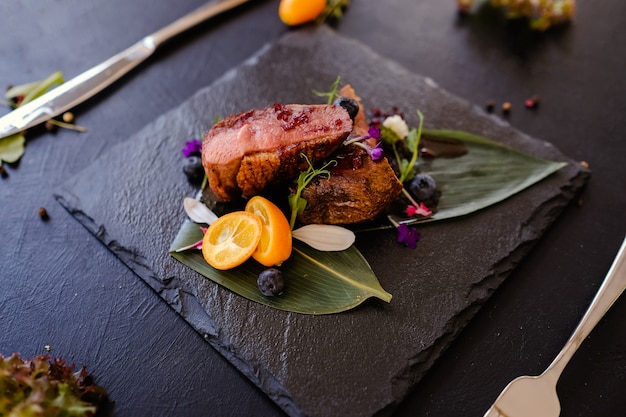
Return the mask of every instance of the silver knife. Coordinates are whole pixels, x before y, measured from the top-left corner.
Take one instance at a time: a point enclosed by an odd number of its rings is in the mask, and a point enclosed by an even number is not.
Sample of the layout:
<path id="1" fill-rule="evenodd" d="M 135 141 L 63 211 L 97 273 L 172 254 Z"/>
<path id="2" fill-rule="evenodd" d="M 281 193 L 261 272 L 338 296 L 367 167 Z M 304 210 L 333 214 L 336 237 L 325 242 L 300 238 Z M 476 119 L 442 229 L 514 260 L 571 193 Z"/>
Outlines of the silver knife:
<path id="1" fill-rule="evenodd" d="M 251 0 L 222 0 L 209 3 L 201 7 L 161 29 L 145 37 L 125 50 L 53 89 L 36 99 L 14 110 L 0 118 L 0 139 L 20 132 L 44 122 L 68 110 L 96 94 L 114 82 L 151 56 L 160 46 L 170 39 L 208 19 L 245 3 Z"/>

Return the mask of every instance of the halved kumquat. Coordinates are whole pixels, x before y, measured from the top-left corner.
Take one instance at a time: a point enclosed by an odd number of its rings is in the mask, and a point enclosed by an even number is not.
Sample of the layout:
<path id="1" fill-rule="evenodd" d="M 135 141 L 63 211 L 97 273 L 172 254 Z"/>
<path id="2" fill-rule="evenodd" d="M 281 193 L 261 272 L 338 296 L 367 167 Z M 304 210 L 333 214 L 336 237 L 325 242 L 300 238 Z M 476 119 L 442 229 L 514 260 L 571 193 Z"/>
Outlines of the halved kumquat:
<path id="1" fill-rule="evenodd" d="M 325 9 L 327 0 L 282 0 L 279 4 L 279 17 L 284 23 L 290 26 L 299 25 L 316 19 Z"/>
<path id="2" fill-rule="evenodd" d="M 289 222 L 281 210 L 273 203 L 264 197 L 258 196 L 254 196 L 247 203 L 245 209 L 246 212 L 252 213 L 260 218 L 263 224 L 261 238 L 256 249 L 251 256 L 260 263 L 267 267 L 279 265 L 290 257 L 292 250 L 292 237 Z"/>
<path id="3" fill-rule="evenodd" d="M 225 270 L 233 268 L 240 265 L 250 258 L 260 242 L 263 229 L 263 224 L 260 218 L 256 215 L 249 212 L 241 211 L 237 211 L 226 214 L 214 221 L 205 233 L 202 244 L 202 250 L 203 256 L 207 263 L 213 267 L 220 270 Z"/>

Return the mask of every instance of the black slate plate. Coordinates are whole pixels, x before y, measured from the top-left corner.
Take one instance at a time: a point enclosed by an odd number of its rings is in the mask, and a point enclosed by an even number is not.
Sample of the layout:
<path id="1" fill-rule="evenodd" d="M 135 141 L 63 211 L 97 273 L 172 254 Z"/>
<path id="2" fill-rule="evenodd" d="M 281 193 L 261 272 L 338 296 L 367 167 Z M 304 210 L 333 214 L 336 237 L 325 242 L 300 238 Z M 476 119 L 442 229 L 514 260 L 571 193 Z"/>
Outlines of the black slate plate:
<path id="1" fill-rule="evenodd" d="M 515 266 L 590 176 L 588 172 L 547 143 L 527 136 L 495 117 L 437 87 L 433 81 L 420 77 L 381 57 L 356 41 L 345 39 L 326 28 L 291 32 L 278 42 L 267 47 L 174 110 L 156 119 L 132 138 L 114 148 L 56 191 L 60 203 L 177 311 L 220 352 L 292 416 L 356 416 L 381 415 L 391 410 L 416 384 L 482 304 Z M 368 260 L 384 288 L 394 296 L 390 305 L 373 299 L 350 312 L 324 316 L 308 316 L 275 310 L 243 299 L 182 265 L 169 256 L 168 248 L 185 216 L 182 207 L 183 198 L 195 194 L 181 173 L 183 143 L 207 130 L 215 117 L 277 102 L 319 102 L 310 89 L 326 89 L 338 75 L 354 86 L 367 107 L 390 108 L 395 105 L 404 110 L 412 126 L 418 121 L 410 116 L 419 108 L 426 117 L 426 127 L 465 130 L 491 138 L 543 158 L 571 163 L 554 175 L 502 203 L 464 218 L 419 226 L 423 237 L 415 252 L 396 243 L 394 230 L 383 231 L 359 237 L 356 244 Z"/>

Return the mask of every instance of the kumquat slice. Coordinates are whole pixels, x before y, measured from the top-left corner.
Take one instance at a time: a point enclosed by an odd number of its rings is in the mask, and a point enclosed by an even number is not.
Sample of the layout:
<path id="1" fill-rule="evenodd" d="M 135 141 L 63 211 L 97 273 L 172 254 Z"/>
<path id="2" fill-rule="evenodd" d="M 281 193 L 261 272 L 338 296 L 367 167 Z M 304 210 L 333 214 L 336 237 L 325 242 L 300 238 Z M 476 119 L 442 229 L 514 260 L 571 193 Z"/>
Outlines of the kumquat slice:
<path id="1" fill-rule="evenodd" d="M 260 218 L 254 214 L 243 211 L 238 211 L 229 213 L 220 217 L 209 227 L 204 236 L 202 244 L 202 250 L 203 256 L 207 263 L 216 269 L 225 270 L 233 268 L 240 265 L 250 258 L 260 242 L 263 229 L 263 224 Z"/>
<path id="2" fill-rule="evenodd" d="M 263 224 L 260 242 L 252 255 L 255 260 L 267 267 L 279 265 L 290 257 L 292 250 L 292 236 L 289 222 L 281 210 L 273 203 L 264 197 L 258 196 L 253 196 L 246 205 L 245 211 L 252 213 L 260 218 Z"/>

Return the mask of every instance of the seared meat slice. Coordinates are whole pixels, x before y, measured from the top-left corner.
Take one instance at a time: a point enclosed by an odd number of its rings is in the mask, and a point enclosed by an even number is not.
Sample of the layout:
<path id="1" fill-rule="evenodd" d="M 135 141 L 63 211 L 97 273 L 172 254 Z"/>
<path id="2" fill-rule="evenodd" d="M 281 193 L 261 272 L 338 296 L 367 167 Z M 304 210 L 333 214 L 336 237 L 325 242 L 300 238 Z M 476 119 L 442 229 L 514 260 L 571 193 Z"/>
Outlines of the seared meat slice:
<path id="1" fill-rule="evenodd" d="M 380 215 L 390 203 L 394 201 L 401 194 L 402 186 L 386 158 L 375 162 L 363 148 L 352 144 L 341 149 L 333 158 L 338 161 L 337 166 L 329 168 L 331 177 L 317 177 L 304 189 L 301 196 L 308 201 L 305 210 L 300 214 L 299 219 L 302 223 L 341 224 L 351 224 L 371 220 Z"/>
<path id="2" fill-rule="evenodd" d="M 296 177 L 300 171 L 308 167 L 306 160 L 299 155 L 305 154 L 312 163 L 322 160 L 334 152 L 342 143 L 352 130 L 352 122 L 346 110 L 339 106 L 329 105 L 287 105 L 275 104 L 262 109 L 257 109 L 229 116 L 214 126 L 204 137 L 202 152 L 202 160 L 208 179 L 210 188 L 218 198 L 228 201 L 241 196 L 254 196 L 273 186 L 288 182 Z"/>

